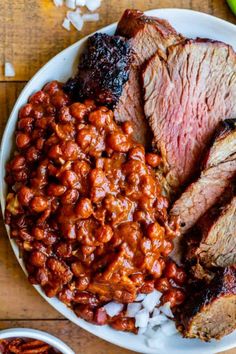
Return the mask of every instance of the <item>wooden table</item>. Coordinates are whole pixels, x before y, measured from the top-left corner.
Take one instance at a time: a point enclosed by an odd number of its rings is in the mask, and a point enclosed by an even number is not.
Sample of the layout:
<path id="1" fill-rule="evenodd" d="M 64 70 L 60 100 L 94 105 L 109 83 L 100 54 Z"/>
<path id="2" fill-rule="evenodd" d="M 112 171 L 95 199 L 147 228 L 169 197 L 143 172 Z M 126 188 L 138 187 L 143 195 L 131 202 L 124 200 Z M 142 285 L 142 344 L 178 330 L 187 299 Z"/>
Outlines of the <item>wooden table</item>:
<path id="1" fill-rule="evenodd" d="M 74 30 L 68 32 L 61 27 L 66 10 L 65 8 L 55 8 L 51 0 L 0 0 L 0 132 L 1 136 L 10 112 L 17 97 L 25 84 L 39 68 L 57 53 L 84 36 L 106 25 L 118 20 L 125 8 L 138 8 L 144 10 L 165 7 L 172 7 L 187 8 L 208 13 L 230 21 L 236 24 L 236 18 L 232 15 L 224 1 L 219 0 L 103 0 L 100 12 L 101 21 L 95 23 L 88 23 L 80 34 Z M 74 350 L 76 354 L 117 354 L 127 354 L 131 352 L 112 345 L 88 333 L 66 320 L 46 303 L 36 292 L 28 282 L 17 262 L 10 247 L 2 220 L 0 224 L 1 231 L 0 244 L 0 329 L 15 327 L 29 327 L 44 330 L 56 335 L 69 344 Z M 13 62 L 17 75 L 13 78 L 5 78 L 3 74 L 3 65 L 5 61 Z M 236 350 L 231 350 L 226 353 L 236 354 Z"/>

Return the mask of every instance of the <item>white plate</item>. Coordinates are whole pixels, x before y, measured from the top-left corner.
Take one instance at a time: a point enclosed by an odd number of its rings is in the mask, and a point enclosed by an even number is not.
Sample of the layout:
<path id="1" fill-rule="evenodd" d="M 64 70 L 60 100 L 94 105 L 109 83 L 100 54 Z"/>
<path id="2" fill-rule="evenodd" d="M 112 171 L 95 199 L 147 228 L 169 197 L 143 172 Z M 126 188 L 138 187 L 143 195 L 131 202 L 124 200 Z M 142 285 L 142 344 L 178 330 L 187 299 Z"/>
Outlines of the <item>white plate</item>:
<path id="1" fill-rule="evenodd" d="M 20 107 L 26 103 L 29 96 L 36 91 L 42 88 L 43 85 L 52 80 L 64 81 L 72 75 L 75 69 L 79 51 L 83 48 L 86 38 L 65 49 L 60 53 L 47 63 L 28 83 L 17 100 L 7 124 L 2 141 L 0 160 L 0 186 L 1 204 L 3 212 L 5 208 L 6 186 L 4 179 L 6 162 L 9 160 L 14 138 L 14 132 L 17 120 L 17 115 Z M 220 40 L 230 44 L 236 49 L 236 26 L 227 22 L 205 14 L 188 10 L 174 9 L 160 9 L 158 10 L 150 10 L 147 14 L 167 19 L 173 25 L 175 29 L 183 34 L 187 37 L 202 37 Z M 76 324 L 97 336 L 122 347 L 142 353 L 157 353 L 156 349 L 150 349 L 145 343 L 143 336 L 138 336 L 128 333 L 118 332 L 106 326 L 101 327 L 90 324 L 79 318 L 69 309 L 56 298 L 51 299 L 46 297 L 39 286 L 34 286 L 44 299 L 64 316 Z M 159 353 L 184 354 L 214 353 L 232 348 L 236 346 L 236 331 L 230 335 L 225 337 L 219 341 L 212 341 L 208 344 L 195 339 L 187 340 L 178 335 L 171 337 L 166 337 L 164 345 L 164 350 L 158 352 Z M 19 257 L 18 249 L 15 243 L 11 240 L 12 247 L 17 258 L 25 273 L 27 273 L 22 261 Z M 113 34 L 116 28 L 116 23 L 102 29 L 101 31 L 109 34 Z M 7 228 L 8 234 L 10 230 Z"/>
<path id="2" fill-rule="evenodd" d="M 33 339 L 40 340 L 50 345 L 55 349 L 59 350 L 62 354 L 75 354 L 66 344 L 56 337 L 46 332 L 41 331 L 27 328 L 16 328 L 12 329 L 0 330 L 0 340 L 4 339 L 19 338 Z"/>

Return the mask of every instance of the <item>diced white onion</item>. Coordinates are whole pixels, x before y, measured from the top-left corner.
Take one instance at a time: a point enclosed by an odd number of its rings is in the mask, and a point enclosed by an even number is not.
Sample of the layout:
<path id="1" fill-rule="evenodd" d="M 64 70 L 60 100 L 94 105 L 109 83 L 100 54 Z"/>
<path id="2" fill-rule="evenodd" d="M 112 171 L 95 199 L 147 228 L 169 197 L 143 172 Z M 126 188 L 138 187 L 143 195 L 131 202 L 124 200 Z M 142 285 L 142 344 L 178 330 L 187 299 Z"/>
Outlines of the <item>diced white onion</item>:
<path id="1" fill-rule="evenodd" d="M 86 0 L 76 0 L 76 6 L 85 6 L 86 2 Z"/>
<path id="2" fill-rule="evenodd" d="M 65 4 L 66 4 L 67 7 L 71 9 L 75 9 L 76 7 L 76 5 L 75 0 L 66 0 Z"/>
<path id="3" fill-rule="evenodd" d="M 152 338 L 154 337 L 157 330 L 154 330 L 153 327 L 152 328 L 149 324 L 147 328 L 146 327 L 145 336 L 148 338 Z"/>
<path id="4" fill-rule="evenodd" d="M 146 327 L 148 323 L 149 319 L 149 312 L 145 309 L 143 309 L 139 311 L 135 316 L 135 327 Z"/>
<path id="5" fill-rule="evenodd" d="M 145 299 L 146 295 L 147 294 L 143 294 L 142 293 L 138 294 L 135 300 L 136 302 L 141 301 L 143 301 Z"/>
<path id="6" fill-rule="evenodd" d="M 124 305 L 120 303 L 115 302 L 111 302 L 109 303 L 104 306 L 104 308 L 108 316 L 113 317 L 119 314 L 123 309 Z"/>
<path id="7" fill-rule="evenodd" d="M 101 5 L 101 0 L 86 0 L 86 7 L 92 12 L 98 9 Z"/>
<path id="8" fill-rule="evenodd" d="M 175 325 L 174 321 L 170 321 L 170 320 L 162 324 L 161 329 L 162 332 L 167 336 L 171 336 L 177 333 L 178 332 Z"/>
<path id="9" fill-rule="evenodd" d="M 67 17 L 74 27 L 79 31 L 81 31 L 83 27 L 84 22 L 81 15 L 80 14 L 78 10 L 77 8 L 77 10 L 73 12 L 74 11 L 68 11 L 67 13 Z"/>
<path id="10" fill-rule="evenodd" d="M 70 22 L 68 18 L 65 18 L 62 24 L 62 27 L 69 31 L 70 31 Z"/>
<path id="11" fill-rule="evenodd" d="M 54 5 L 57 7 L 63 6 L 63 0 L 53 0 Z"/>
<path id="12" fill-rule="evenodd" d="M 84 21 L 85 22 L 94 22 L 99 21 L 99 15 L 98 13 L 94 13 L 92 14 L 83 14 L 82 17 Z"/>
<path id="13" fill-rule="evenodd" d="M 159 307 L 160 311 L 166 315 L 167 316 L 171 318 L 174 318 L 174 316 L 171 310 L 170 303 L 171 302 L 166 302 L 164 305 Z"/>
<path id="14" fill-rule="evenodd" d="M 126 316 L 129 317 L 135 317 L 136 314 L 140 311 L 142 306 L 140 302 L 136 302 L 138 303 L 132 303 L 128 304 L 127 309 Z"/>
<path id="15" fill-rule="evenodd" d="M 160 314 L 160 312 L 159 308 L 155 307 L 157 308 L 154 308 L 152 315 L 152 317 L 154 317 Z"/>
<path id="16" fill-rule="evenodd" d="M 174 317 L 170 306 L 170 302 L 165 303 L 164 305 L 160 306 L 160 300 L 162 293 L 156 290 L 155 290 L 149 294 L 138 294 L 138 295 L 133 303 L 129 303 L 127 306 L 126 316 L 135 319 L 135 326 L 138 330 L 138 335 L 143 335 L 146 340 L 147 345 L 151 348 L 159 349 L 163 349 L 167 337 L 174 335 L 178 332 L 175 325 L 174 321 L 170 319 Z M 116 302 L 111 302 L 103 306 L 106 312 L 111 318 L 117 315 L 124 309 L 124 305 Z"/>
<path id="17" fill-rule="evenodd" d="M 155 316 L 151 318 L 150 317 L 149 324 L 152 326 L 160 325 L 167 321 L 167 317 L 164 315 L 159 315 Z"/>
<path id="18" fill-rule="evenodd" d="M 147 339 L 147 343 L 150 348 L 161 349 L 163 349 L 165 345 L 165 336 L 161 330 L 157 330 L 155 333 L 155 337 L 152 337 Z"/>
<path id="19" fill-rule="evenodd" d="M 143 307 L 147 309 L 150 313 L 151 312 L 154 310 L 155 306 L 159 304 L 162 293 L 156 290 L 154 290 L 146 296 L 142 303 Z"/>
<path id="20" fill-rule="evenodd" d="M 138 331 L 138 335 L 143 335 L 146 331 L 147 328 L 145 327 L 139 327 Z"/>
<path id="21" fill-rule="evenodd" d="M 15 75 L 15 70 L 13 64 L 9 62 L 5 62 L 5 69 L 4 71 L 5 77 L 14 77 Z"/>

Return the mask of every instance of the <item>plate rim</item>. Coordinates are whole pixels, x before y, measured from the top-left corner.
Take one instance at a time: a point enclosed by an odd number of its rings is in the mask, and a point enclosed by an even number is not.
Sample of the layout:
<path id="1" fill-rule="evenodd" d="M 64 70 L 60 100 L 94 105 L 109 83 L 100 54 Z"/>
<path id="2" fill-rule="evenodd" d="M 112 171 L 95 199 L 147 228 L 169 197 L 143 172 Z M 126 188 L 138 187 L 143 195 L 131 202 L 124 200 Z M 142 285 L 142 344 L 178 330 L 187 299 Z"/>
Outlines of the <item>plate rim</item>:
<path id="1" fill-rule="evenodd" d="M 3 219 L 11 246 L 18 262 L 27 277 L 28 274 L 24 265 L 18 254 L 18 247 L 10 237 L 9 228 L 4 222 L 5 204 L 6 201 L 4 195 L 4 180 L 5 168 L 1 168 L 3 165 L 3 147 L 7 140 L 9 133 L 11 122 L 17 114 L 19 109 L 18 105 L 26 95 L 33 82 L 46 71 L 51 62 L 60 57 L 67 51 L 74 49 L 83 45 L 87 38 L 95 33 L 102 32 L 102 33 L 115 30 L 117 22 L 115 22 L 100 29 L 82 38 L 73 44 L 67 47 L 53 57 L 38 70 L 27 83 L 21 92 L 12 109 L 7 122 L 5 126 L 0 148 L 0 196 Z M 42 297 L 54 308 L 66 318 L 82 328 L 98 337 L 118 346 L 141 353 L 143 350 L 126 343 L 121 343 L 118 338 L 110 338 L 108 333 L 102 333 L 104 327 L 93 325 L 77 317 L 74 312 L 56 298 L 48 298 L 41 289 L 40 285 L 32 285 Z M 171 13 L 183 14 L 208 19 L 224 26 L 236 33 L 236 25 L 217 17 L 201 12 L 187 9 L 175 8 L 162 8 L 145 11 L 146 15 L 161 17 L 162 14 Z M 191 349 L 191 354 L 197 353 L 200 349 L 202 354 L 209 354 L 219 350 L 226 350 L 234 348 L 236 345 L 236 335 L 231 344 L 230 344 L 213 341 L 210 343 L 215 343 L 215 345 L 208 347 Z M 144 350 L 150 353 L 157 353 L 157 349 L 152 349 L 148 347 Z M 178 354 L 187 353 L 182 347 Z M 117 331 L 111 329 L 112 333 Z M 130 335 L 126 333 L 126 338 Z M 63 309 L 59 309 L 62 305 Z M 158 350 L 159 353 L 164 352 Z"/>

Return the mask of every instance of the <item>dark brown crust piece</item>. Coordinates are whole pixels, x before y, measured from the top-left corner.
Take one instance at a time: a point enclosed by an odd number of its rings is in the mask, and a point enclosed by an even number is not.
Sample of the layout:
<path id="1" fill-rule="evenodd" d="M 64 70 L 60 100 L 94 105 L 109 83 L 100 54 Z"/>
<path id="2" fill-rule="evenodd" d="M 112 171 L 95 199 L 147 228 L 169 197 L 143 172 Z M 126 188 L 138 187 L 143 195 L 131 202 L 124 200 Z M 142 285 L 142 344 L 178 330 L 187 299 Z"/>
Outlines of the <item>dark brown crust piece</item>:
<path id="1" fill-rule="evenodd" d="M 213 337 L 209 331 L 209 327 L 205 327 L 206 324 L 202 320 L 202 328 L 200 328 L 196 331 L 194 328 L 196 324 L 195 321 L 200 314 L 204 319 L 204 312 L 209 310 L 212 306 L 217 306 L 217 302 L 223 299 L 225 299 L 227 306 L 227 301 L 235 301 L 236 306 L 236 271 L 234 267 L 222 269 L 215 274 L 215 276 L 208 286 L 205 282 L 194 282 L 189 290 L 189 296 L 185 304 L 179 310 L 179 316 L 180 322 L 184 327 L 183 333 L 185 337 L 191 338 L 198 337 L 203 340 L 207 341 Z M 236 320 L 235 313 L 228 314 L 227 311 L 224 313 L 219 313 L 221 321 L 227 320 L 227 316 L 232 316 L 232 325 L 224 330 L 214 334 L 214 338 L 218 339 L 231 332 L 236 328 Z M 217 330 L 217 313 L 216 315 L 215 322 L 212 323 L 212 329 Z"/>
<path id="2" fill-rule="evenodd" d="M 167 36 L 174 33 L 179 35 L 176 31 L 170 24 L 167 20 L 155 17 L 147 16 L 141 11 L 139 10 L 131 9 L 127 9 L 123 14 L 123 15 L 118 24 L 116 33 L 121 34 L 125 37 L 130 39 L 131 38 L 135 36 L 140 30 L 141 29 L 143 29 L 146 24 L 158 25 L 158 30 L 161 31 L 163 36 Z M 127 26 L 127 23 L 129 23 L 129 26 Z"/>

